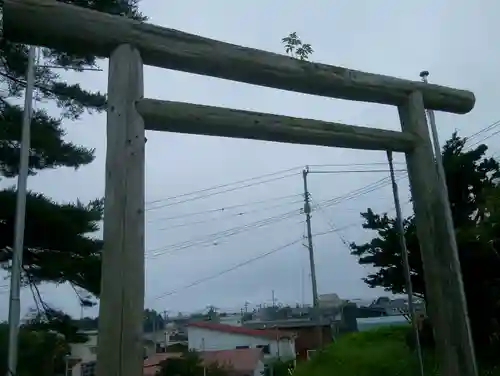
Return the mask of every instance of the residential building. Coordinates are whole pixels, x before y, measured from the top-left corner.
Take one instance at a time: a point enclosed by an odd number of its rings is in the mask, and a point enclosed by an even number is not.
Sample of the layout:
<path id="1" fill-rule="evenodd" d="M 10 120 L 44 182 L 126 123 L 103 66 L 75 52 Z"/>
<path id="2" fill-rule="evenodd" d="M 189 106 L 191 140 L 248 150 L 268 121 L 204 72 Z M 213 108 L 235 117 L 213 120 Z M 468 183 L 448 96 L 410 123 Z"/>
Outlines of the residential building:
<path id="1" fill-rule="evenodd" d="M 300 318 L 298 319 L 293 319 L 264 321 L 258 320 L 248 321 L 244 323 L 245 327 L 253 329 L 260 329 L 271 328 L 274 330 L 291 332 L 295 333 L 295 351 L 297 359 L 307 359 L 308 352 L 319 349 L 333 341 L 335 330 L 335 323 L 327 320 L 322 320 L 320 325 L 321 329 L 321 344 L 318 334 L 316 322 L 309 318 Z"/>
<path id="2" fill-rule="evenodd" d="M 262 376 L 265 370 L 263 359 L 263 354 L 260 348 L 246 348 L 244 349 L 236 349 L 200 352 L 199 355 L 202 361 L 203 367 L 208 367 L 213 364 L 216 364 L 220 367 L 227 369 L 229 376 Z M 183 357 L 181 353 L 164 353 L 154 355 L 144 361 L 144 376 L 154 376 L 159 369 L 162 362 L 170 359 Z"/>
<path id="3" fill-rule="evenodd" d="M 409 314 L 408 298 L 401 298 L 391 299 L 387 297 L 379 297 L 369 306 L 370 308 L 383 310 L 385 314 L 389 316 L 396 315 Z M 417 312 L 425 312 L 425 304 L 422 300 L 418 299 L 414 299 L 414 307 Z"/>
<path id="4" fill-rule="evenodd" d="M 71 372 L 71 376 L 95 376 L 95 370 L 97 354 L 97 343 L 98 331 L 96 330 L 82 332 L 88 336 L 88 341 L 84 343 L 78 343 L 70 345 L 71 349 L 71 358 L 74 359 L 76 364 L 72 367 Z"/>
<path id="5" fill-rule="evenodd" d="M 70 344 L 71 353 L 68 359 L 68 365 L 71 370 L 67 375 L 76 376 L 94 376 L 97 356 L 97 346 L 98 330 L 93 330 L 91 331 L 82 331 L 81 333 L 86 335 L 88 338 L 87 342 Z M 164 347 L 166 342 L 168 346 L 181 343 L 187 343 L 187 337 L 185 341 L 173 341 L 166 331 L 156 331 L 158 332 L 144 333 L 144 356 L 147 357 L 151 356 L 158 352 L 165 352 Z"/>
<path id="6" fill-rule="evenodd" d="M 229 325 L 203 321 L 205 322 L 193 322 L 187 325 L 188 335 L 188 346 L 190 350 L 203 351 L 213 351 L 252 348 L 258 348 L 262 350 L 265 361 L 274 358 L 279 358 L 285 360 L 295 359 L 296 355 L 295 348 L 295 334 L 290 332 L 277 329 L 253 329 L 245 327 Z"/>
<path id="7" fill-rule="evenodd" d="M 264 355 L 260 348 L 249 348 L 247 349 L 219 350 L 220 351 L 207 351 L 200 354 L 204 365 L 208 366 L 212 364 L 216 364 L 224 368 L 227 368 L 229 372 L 229 376 L 261 376 L 265 373 Z"/>
<path id="8" fill-rule="evenodd" d="M 329 293 L 331 294 L 320 294 L 318 297 L 318 304 L 320 308 L 341 308 L 345 303 L 344 299 L 340 299 L 338 295 L 334 293 Z"/>
<path id="9" fill-rule="evenodd" d="M 242 324 L 242 314 L 238 313 L 239 314 L 232 314 L 220 315 L 218 316 L 216 321 L 221 322 L 219 323 L 235 326 L 241 326 Z"/>

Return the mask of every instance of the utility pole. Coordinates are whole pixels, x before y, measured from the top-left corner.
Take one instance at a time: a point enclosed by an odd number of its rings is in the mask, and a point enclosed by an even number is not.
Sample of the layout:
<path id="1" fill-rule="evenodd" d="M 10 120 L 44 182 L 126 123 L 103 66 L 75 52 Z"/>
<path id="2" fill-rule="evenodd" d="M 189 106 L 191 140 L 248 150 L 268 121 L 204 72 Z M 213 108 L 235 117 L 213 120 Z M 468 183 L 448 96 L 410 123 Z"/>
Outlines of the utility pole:
<path id="1" fill-rule="evenodd" d="M 35 76 L 35 47 L 31 46 L 28 53 L 27 81 L 25 97 L 20 156 L 19 171 L 17 187 L 17 197 L 15 218 L 14 241 L 12 253 L 10 288 L 9 313 L 8 361 L 7 364 L 7 376 L 17 375 L 18 348 L 18 344 L 20 317 L 20 298 L 22 266 L 23 257 L 26 205 L 27 182 L 29 167 L 30 131 L 32 115 L 33 95 Z"/>
<path id="2" fill-rule="evenodd" d="M 159 352 L 158 351 L 157 331 L 157 312 L 154 310 L 152 310 L 154 314 L 153 319 L 153 336 L 155 349 L 155 353 Z"/>
<path id="3" fill-rule="evenodd" d="M 421 348 L 420 337 L 416 314 L 415 307 L 413 303 L 413 289 L 410 270 L 408 254 L 404 230 L 401 207 L 399 198 L 398 187 L 395 177 L 392 151 L 387 151 L 388 162 L 389 164 L 391 181 L 393 190 L 393 194 L 396 212 L 396 222 L 402 256 L 402 261 L 405 277 L 405 281 L 408 298 L 409 309 L 415 337 L 415 343 L 417 351 L 417 357 L 419 362 L 420 372 L 421 376 L 424 376 L 424 369 L 422 352 Z"/>
<path id="4" fill-rule="evenodd" d="M 272 307 L 275 308 L 275 293 L 273 289 L 272 292 Z"/>
<path id="5" fill-rule="evenodd" d="M 163 334 L 165 342 L 165 346 L 164 348 L 165 352 L 167 352 L 167 348 L 170 341 L 170 334 L 169 334 L 167 325 L 168 319 L 168 312 L 169 311 L 165 310 L 163 312 Z"/>
<path id="6" fill-rule="evenodd" d="M 310 171 L 307 165 L 303 172 L 304 196 L 304 212 L 306 216 L 307 235 L 308 241 L 308 246 L 311 276 L 312 285 L 313 303 L 314 314 L 317 326 L 319 346 L 322 346 L 322 327 L 321 327 L 318 296 L 316 276 L 313 243 L 312 239 L 311 220 L 311 214 L 310 199 L 307 182 L 307 176 Z"/>

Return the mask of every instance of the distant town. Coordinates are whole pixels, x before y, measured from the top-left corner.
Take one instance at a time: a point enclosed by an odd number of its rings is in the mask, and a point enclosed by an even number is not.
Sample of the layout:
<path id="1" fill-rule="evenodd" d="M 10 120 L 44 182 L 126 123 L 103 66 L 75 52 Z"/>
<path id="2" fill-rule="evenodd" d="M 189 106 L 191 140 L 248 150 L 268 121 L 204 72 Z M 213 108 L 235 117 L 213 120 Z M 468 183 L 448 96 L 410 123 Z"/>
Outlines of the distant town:
<path id="1" fill-rule="evenodd" d="M 144 375 L 155 375 L 160 363 L 171 357 L 177 357 L 187 350 L 197 350 L 207 367 L 212 363 L 229 361 L 241 375 L 264 375 L 271 367 L 272 362 L 278 359 L 293 363 L 299 359 L 308 359 L 315 350 L 335 340 L 337 336 L 343 333 L 366 330 L 375 326 L 388 325 L 407 322 L 409 318 L 408 300 L 404 298 L 379 297 L 371 302 L 341 299 L 336 293 L 319 295 L 317 311 L 312 305 L 298 304 L 291 306 L 280 304 L 273 298 L 272 304 L 260 304 L 253 309 L 248 302 L 237 312 L 225 312 L 213 306 L 209 306 L 202 312 L 188 314 L 163 312 L 146 309 L 144 323 Z M 81 329 L 89 338 L 87 343 L 71 344 L 71 354 L 68 358 L 68 373 L 72 376 L 89 376 L 95 374 L 98 318 L 82 318 L 79 323 Z M 425 308 L 423 301 L 415 298 L 414 303 L 417 312 L 423 312 Z"/>

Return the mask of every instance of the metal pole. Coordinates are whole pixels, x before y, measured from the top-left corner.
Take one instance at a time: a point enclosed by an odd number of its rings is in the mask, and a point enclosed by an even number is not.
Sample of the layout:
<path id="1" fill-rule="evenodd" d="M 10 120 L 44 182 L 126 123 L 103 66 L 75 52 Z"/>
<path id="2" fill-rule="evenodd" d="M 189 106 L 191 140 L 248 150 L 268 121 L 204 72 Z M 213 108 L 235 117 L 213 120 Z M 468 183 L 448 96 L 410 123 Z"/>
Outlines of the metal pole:
<path id="1" fill-rule="evenodd" d="M 27 185 L 27 180 L 29 169 L 30 129 L 32 113 L 34 82 L 35 47 L 31 46 L 28 53 L 27 83 L 26 87 L 20 153 L 20 161 L 17 188 L 17 197 L 15 219 L 14 241 L 11 268 L 10 294 L 9 311 L 9 331 L 7 375 L 12 376 L 16 375 L 17 370 L 18 350 L 18 342 L 20 318 L 20 299 L 21 279 L 22 261 L 23 257 L 26 203 Z"/>
<path id="2" fill-rule="evenodd" d="M 205 338 L 202 338 L 202 352 L 205 352 Z M 203 364 L 203 376 L 206 376 L 206 365 L 204 361 Z"/>
<path id="3" fill-rule="evenodd" d="M 153 337 L 155 349 L 155 353 L 158 353 L 158 349 L 157 330 L 157 312 L 153 310 L 154 312 L 153 322 L 152 324 L 153 328 L 152 333 L 153 331 Z"/>
<path id="4" fill-rule="evenodd" d="M 68 376 L 69 366 L 69 357 L 67 354 L 65 357 L 65 375 L 63 376 Z"/>
<path id="5" fill-rule="evenodd" d="M 407 246 L 406 243 L 403 222 L 401 208 L 399 197 L 398 188 L 395 178 L 392 154 L 392 151 L 387 151 L 387 156 L 389 164 L 395 206 L 396 212 L 396 223 L 400 246 L 402 254 L 402 260 L 405 276 L 405 281 L 408 298 L 408 301 L 412 324 L 414 330 L 418 361 L 419 361 L 420 372 L 421 376 L 424 376 L 424 369 L 422 351 L 421 347 L 419 331 L 416 314 L 415 307 L 413 303 L 413 286 L 412 286 L 410 269 Z"/>
<path id="6" fill-rule="evenodd" d="M 468 369 L 471 375 L 477 375 L 478 373 L 468 314 L 467 305 L 464 289 L 462 276 L 453 220 L 450 204 L 445 172 L 444 169 L 441 151 L 435 119 L 434 111 L 430 110 L 426 110 L 431 129 L 438 179 L 438 189 L 441 200 L 444 207 L 445 223 L 448 233 L 452 235 L 449 239 L 452 251 L 450 270 L 454 275 L 452 281 L 458 283 L 457 296 L 449 299 L 457 298 L 460 310 L 459 314 L 464 315 L 465 327 L 465 334 L 461 340 L 466 349 L 467 357 L 464 361 L 468 366 Z M 419 73 L 422 81 L 427 84 L 429 73 L 428 71 L 423 71 Z"/>
<path id="7" fill-rule="evenodd" d="M 322 344 L 322 331 L 320 319 L 319 305 L 318 296 L 316 276 L 313 244 L 312 237 L 311 222 L 311 218 L 310 211 L 311 213 L 310 200 L 307 182 L 307 176 L 309 172 L 309 168 L 307 166 L 303 171 L 304 197 L 304 212 L 306 215 L 306 221 L 307 231 L 308 245 L 312 285 L 313 303 L 313 307 L 315 315 L 315 319 L 317 324 L 318 338 L 319 343 L 318 344 L 321 348 Z"/>

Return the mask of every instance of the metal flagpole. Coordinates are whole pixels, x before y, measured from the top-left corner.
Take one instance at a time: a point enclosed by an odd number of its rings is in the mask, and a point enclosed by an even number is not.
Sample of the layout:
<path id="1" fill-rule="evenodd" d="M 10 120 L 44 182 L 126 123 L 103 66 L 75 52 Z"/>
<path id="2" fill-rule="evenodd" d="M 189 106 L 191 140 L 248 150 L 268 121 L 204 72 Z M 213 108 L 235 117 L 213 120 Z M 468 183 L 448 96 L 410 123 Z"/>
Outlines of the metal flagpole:
<path id="1" fill-rule="evenodd" d="M 402 255 L 402 260 L 405 276 L 405 281 L 408 298 L 408 302 L 414 333 L 421 376 L 424 376 L 424 369 L 422 352 L 418 325 L 415 307 L 413 303 L 413 286 L 412 286 L 408 252 L 405 237 L 404 230 L 401 207 L 399 199 L 398 186 L 395 179 L 393 160 L 391 151 L 387 151 L 388 163 L 389 161 L 390 174 L 393 191 L 394 200 L 396 212 L 396 223 Z"/>
<path id="2" fill-rule="evenodd" d="M 20 161 L 17 188 L 17 198 L 15 218 L 14 243 L 13 248 L 11 268 L 9 315 L 8 370 L 8 376 L 16 375 L 18 355 L 18 341 L 20 318 L 20 298 L 21 276 L 24 242 L 25 217 L 27 186 L 27 180 L 29 168 L 30 132 L 32 113 L 32 106 L 33 102 L 35 53 L 35 47 L 31 46 L 28 53 L 27 83 L 26 87 L 20 151 Z"/>

